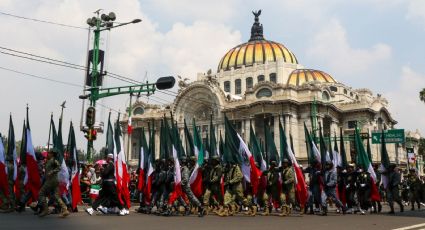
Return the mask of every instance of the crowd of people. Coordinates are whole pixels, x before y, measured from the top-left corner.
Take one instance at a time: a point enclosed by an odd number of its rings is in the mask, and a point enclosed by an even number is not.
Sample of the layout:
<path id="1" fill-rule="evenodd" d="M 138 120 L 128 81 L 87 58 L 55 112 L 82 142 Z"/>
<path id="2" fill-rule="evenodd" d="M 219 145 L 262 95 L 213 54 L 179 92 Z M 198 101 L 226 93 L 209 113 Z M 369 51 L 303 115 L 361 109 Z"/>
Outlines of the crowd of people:
<path id="1" fill-rule="evenodd" d="M 379 164 L 374 164 L 374 170 L 379 180 L 373 181 L 369 172 L 361 167 L 351 164 L 344 168 L 336 166 L 330 161 L 324 162 L 324 167 L 318 162 L 302 170 L 308 186 L 308 201 L 302 205 L 295 188 L 296 177 L 289 161 L 285 158 L 280 162 L 270 161 L 268 169 L 262 172 L 260 182 L 255 190 L 244 178 L 241 166 L 235 162 L 229 161 L 224 163 L 218 155 L 213 155 L 201 165 L 202 179 L 202 192 L 200 196 L 195 195 L 191 188 L 190 179 L 196 164 L 196 158 L 180 157 L 179 161 L 181 180 L 180 193 L 176 193 L 175 179 L 176 175 L 174 158 L 155 160 L 150 178 L 147 178 L 148 173 L 132 172 L 129 185 L 129 190 L 140 204 L 136 212 L 166 216 L 173 215 L 190 215 L 195 213 L 201 217 L 208 214 L 216 214 L 223 217 L 234 215 L 240 212 L 250 216 L 255 216 L 259 210 L 261 215 L 267 216 L 275 212 L 280 216 L 291 215 L 295 211 L 300 214 L 316 214 L 327 215 L 329 205 L 335 204 L 337 212 L 344 214 L 349 213 L 379 213 L 382 209 L 382 202 L 386 201 L 389 206 L 389 213 L 394 213 L 394 203 L 398 204 L 400 212 L 404 212 L 404 206 L 409 205 L 411 210 L 420 209 L 425 203 L 425 182 L 418 175 L 415 168 L 410 168 L 405 176 L 395 164 L 391 164 L 388 170 L 384 172 L 379 169 Z M 42 183 L 37 200 L 32 200 L 32 191 L 21 190 L 7 195 L 0 192 L 1 212 L 24 211 L 27 203 L 41 217 L 57 212 L 62 218 L 78 210 L 71 207 L 71 194 L 61 191 L 57 178 L 61 167 L 56 158 L 57 151 L 51 148 L 46 157 L 38 153 L 38 162 Z M 129 208 L 122 200 L 116 189 L 114 155 L 108 154 L 104 164 L 85 165 L 81 168 L 80 187 L 85 202 L 92 205 L 85 211 L 91 215 L 95 213 L 129 215 Z M 150 180 L 150 184 L 141 191 L 136 190 L 140 175 L 144 175 L 143 181 Z M 372 198 L 372 183 L 376 183 L 380 196 L 378 200 Z M 49 212 L 48 206 L 55 208 Z"/>

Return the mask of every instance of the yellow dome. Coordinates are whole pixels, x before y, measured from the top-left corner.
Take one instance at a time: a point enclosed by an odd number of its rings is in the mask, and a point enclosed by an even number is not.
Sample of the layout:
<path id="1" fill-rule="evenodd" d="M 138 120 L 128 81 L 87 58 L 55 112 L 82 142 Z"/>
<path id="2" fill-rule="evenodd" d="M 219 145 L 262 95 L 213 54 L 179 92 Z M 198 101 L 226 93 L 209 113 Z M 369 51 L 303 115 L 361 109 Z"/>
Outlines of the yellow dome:
<path id="1" fill-rule="evenodd" d="M 259 63 L 263 64 L 266 61 L 271 62 L 275 62 L 279 60 L 282 60 L 287 63 L 299 64 L 294 54 L 290 51 L 283 45 L 279 43 L 262 39 L 264 40 L 256 40 L 247 42 L 237 46 L 228 51 L 222 58 L 218 67 L 218 71 L 223 70 L 229 70 L 233 67 L 234 69 L 239 68 L 243 66 L 251 66 L 255 63 Z"/>
<path id="2" fill-rule="evenodd" d="M 319 70 L 307 69 L 299 69 L 295 70 L 290 74 L 288 79 L 287 84 L 290 85 L 300 86 L 305 83 L 308 82 L 316 81 L 324 83 L 338 83 L 330 75 L 324 72 Z"/>
<path id="3" fill-rule="evenodd" d="M 240 68 L 243 66 L 251 66 L 255 63 L 259 63 L 264 64 L 266 61 L 271 62 L 275 62 L 279 60 L 282 60 L 287 63 L 298 64 L 298 62 L 294 54 L 290 51 L 283 45 L 279 43 L 271 41 L 266 40 L 263 35 L 263 25 L 259 21 L 259 15 L 261 14 L 261 10 L 252 13 L 255 15 L 255 21 L 252 26 L 251 31 L 251 35 L 250 40 L 246 43 L 241 44 L 233 48 L 226 53 L 222 58 L 219 64 L 218 68 L 218 72 L 221 70 L 229 70 L 233 67 L 235 69 Z"/>

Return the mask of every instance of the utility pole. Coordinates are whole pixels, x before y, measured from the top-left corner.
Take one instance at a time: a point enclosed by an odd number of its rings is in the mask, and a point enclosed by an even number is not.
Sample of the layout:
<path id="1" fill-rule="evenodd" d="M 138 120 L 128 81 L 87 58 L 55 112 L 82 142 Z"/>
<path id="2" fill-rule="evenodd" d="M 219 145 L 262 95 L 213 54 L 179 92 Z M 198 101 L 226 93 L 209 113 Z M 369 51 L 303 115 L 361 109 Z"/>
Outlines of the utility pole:
<path id="1" fill-rule="evenodd" d="M 94 37 L 92 56 L 92 69 L 88 65 L 89 70 L 88 72 L 90 76 L 90 87 L 85 90 L 89 92 L 89 94 L 79 96 L 80 99 L 89 99 L 91 105 L 87 108 L 86 115 L 86 126 L 82 130 L 86 133 L 85 137 L 87 138 L 87 160 L 92 161 L 93 143 L 96 138 L 97 132 L 94 126 L 95 122 L 96 106 L 96 101 L 102 98 L 123 94 L 146 93 L 150 95 L 154 93 L 156 89 L 162 90 L 163 89 L 168 89 L 173 87 L 175 83 L 175 79 L 171 76 L 159 78 L 156 83 L 149 83 L 126 86 L 105 88 L 100 88 L 102 85 L 98 85 L 99 79 L 104 75 L 99 68 L 99 57 L 100 51 L 99 47 L 100 33 L 103 31 L 130 24 L 138 23 L 142 21 L 141 19 L 135 19 L 129 22 L 123 23 L 114 22 L 116 18 L 115 13 L 111 12 L 108 14 L 100 14 L 101 10 L 97 10 L 94 17 L 87 19 L 87 24 L 91 27 L 93 27 Z"/>

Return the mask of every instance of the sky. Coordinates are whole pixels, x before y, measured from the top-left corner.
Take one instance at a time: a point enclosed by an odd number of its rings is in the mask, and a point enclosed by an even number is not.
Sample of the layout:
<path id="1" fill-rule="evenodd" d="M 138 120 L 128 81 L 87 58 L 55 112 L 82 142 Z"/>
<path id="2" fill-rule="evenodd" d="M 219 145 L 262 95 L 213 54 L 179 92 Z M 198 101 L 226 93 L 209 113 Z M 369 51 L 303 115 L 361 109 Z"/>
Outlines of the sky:
<path id="1" fill-rule="evenodd" d="M 396 128 L 419 131 L 425 135 L 425 104 L 419 101 L 419 91 L 425 87 L 425 42 L 425 0 L 361 0 L 351 1 L 329 0 L 214 0 L 122 0 L 118 1 L 108 0 L 0 0 L 0 81 L 0 133 L 7 135 L 10 113 L 15 125 L 15 136 L 20 137 L 26 107 L 28 103 L 34 145 L 46 145 L 48 139 L 50 115 L 57 121 L 60 114 L 60 106 L 66 99 L 66 108 L 64 112 L 64 134 L 66 138 L 70 121 L 79 126 L 83 102 L 78 97 L 82 92 L 85 72 L 78 70 L 13 56 L 15 50 L 81 65 L 86 63 L 87 46 L 92 44 L 93 38 L 88 36 L 86 19 L 95 15 L 94 11 L 102 8 L 104 13 L 115 12 L 118 22 L 127 22 L 139 17 L 143 22 L 114 29 L 110 32 L 103 32 L 101 38 L 101 48 L 106 50 L 106 71 L 138 80 L 154 82 L 158 77 L 172 75 L 195 79 L 197 73 L 216 69 L 221 58 L 229 49 L 248 40 L 253 19 L 251 11 L 262 9 L 260 20 L 264 27 L 264 36 L 268 39 L 282 43 L 292 51 L 303 66 L 324 71 L 332 75 L 336 80 L 354 88 L 368 88 L 388 99 L 390 113 L 398 122 Z M 98 120 L 105 122 L 111 109 L 113 119 L 117 119 L 117 111 L 124 112 L 130 97 L 122 95 L 100 101 L 103 106 L 98 108 Z M 139 98 L 146 102 L 160 104 L 172 103 L 173 98 L 158 91 L 154 96 Z M 104 86 L 116 86 L 129 84 L 115 79 L 107 78 Z M 75 26 L 69 27 L 14 17 L 6 14 Z M 78 147 L 84 148 L 85 144 L 83 133 L 77 132 Z M 94 145 L 99 150 L 105 143 L 103 134 Z M 52 79 L 59 82 L 40 79 Z"/>

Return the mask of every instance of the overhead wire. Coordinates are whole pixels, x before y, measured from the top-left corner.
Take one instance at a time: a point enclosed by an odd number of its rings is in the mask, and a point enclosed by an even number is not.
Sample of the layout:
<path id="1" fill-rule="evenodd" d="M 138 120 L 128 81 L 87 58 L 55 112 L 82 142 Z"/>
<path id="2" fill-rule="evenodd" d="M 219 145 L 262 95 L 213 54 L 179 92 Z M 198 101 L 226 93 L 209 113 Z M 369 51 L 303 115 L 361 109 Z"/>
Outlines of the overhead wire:
<path id="1" fill-rule="evenodd" d="M 62 23 L 59 23 L 51 21 L 44 20 L 27 17 L 17 15 L 9 13 L 3 12 L 0 11 L 0 14 L 7 16 L 8 16 L 25 20 L 28 20 L 36 22 L 44 23 L 54 25 L 71 28 L 80 29 L 88 30 L 88 28 L 84 27 L 71 25 Z"/>

